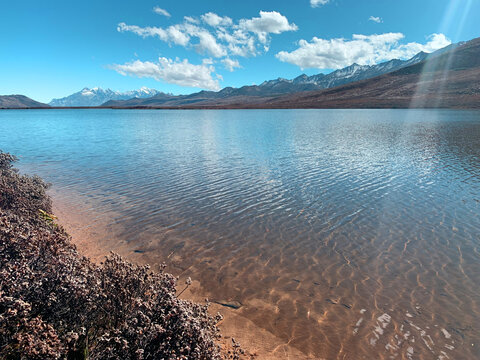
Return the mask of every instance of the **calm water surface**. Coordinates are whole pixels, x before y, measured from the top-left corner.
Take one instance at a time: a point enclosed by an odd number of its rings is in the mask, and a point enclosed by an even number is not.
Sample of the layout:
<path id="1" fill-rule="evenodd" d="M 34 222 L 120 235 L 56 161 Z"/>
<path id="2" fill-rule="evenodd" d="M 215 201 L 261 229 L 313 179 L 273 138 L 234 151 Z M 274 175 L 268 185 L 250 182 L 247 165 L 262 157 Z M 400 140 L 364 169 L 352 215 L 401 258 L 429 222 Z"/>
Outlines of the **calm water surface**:
<path id="1" fill-rule="evenodd" d="M 19 155 L 21 170 L 47 178 L 57 192 L 69 194 L 79 205 L 95 203 L 95 211 L 107 217 L 118 243 L 155 261 L 166 260 L 172 271 L 197 278 L 213 299 L 239 301 L 243 306 L 237 311 L 311 357 L 330 359 L 480 359 L 480 112 L 461 111 L 405 110 L 245 110 L 233 111 L 31 110 L 27 111 L 0 111 L 0 149 Z"/>

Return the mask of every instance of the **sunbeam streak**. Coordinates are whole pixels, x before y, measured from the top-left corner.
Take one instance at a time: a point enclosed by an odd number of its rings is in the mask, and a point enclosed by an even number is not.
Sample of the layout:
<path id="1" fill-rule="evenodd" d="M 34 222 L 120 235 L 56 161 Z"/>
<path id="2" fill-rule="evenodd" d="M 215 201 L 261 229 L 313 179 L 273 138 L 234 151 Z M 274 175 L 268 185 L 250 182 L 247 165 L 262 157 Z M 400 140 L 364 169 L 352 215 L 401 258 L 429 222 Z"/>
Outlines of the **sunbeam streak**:
<path id="1" fill-rule="evenodd" d="M 410 104 L 409 108 L 423 108 L 427 107 L 436 108 L 441 107 L 444 96 L 444 91 L 449 78 L 453 58 L 455 54 L 455 50 L 448 52 L 446 61 L 427 61 L 423 68 L 418 81 L 415 92 Z M 468 0 L 466 1 L 451 1 L 444 14 L 439 30 L 443 32 L 455 25 L 456 38 L 461 33 L 474 0 Z M 460 21 L 455 22 L 458 18 L 457 14 L 461 11 Z M 456 47 L 458 44 L 453 44 L 448 48 Z"/>

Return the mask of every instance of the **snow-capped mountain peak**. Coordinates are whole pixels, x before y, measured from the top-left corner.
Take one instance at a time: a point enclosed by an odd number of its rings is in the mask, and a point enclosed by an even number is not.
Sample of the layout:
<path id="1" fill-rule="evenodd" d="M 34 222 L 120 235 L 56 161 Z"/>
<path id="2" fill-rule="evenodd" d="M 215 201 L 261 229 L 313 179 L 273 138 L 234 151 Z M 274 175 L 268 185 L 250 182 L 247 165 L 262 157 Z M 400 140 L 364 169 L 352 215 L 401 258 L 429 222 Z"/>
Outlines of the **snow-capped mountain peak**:
<path id="1" fill-rule="evenodd" d="M 98 106 L 110 100 L 125 100 L 135 98 L 148 98 L 162 93 L 156 90 L 145 87 L 135 90 L 124 92 L 114 91 L 110 89 L 103 89 L 99 87 L 90 88 L 86 87 L 78 92 L 66 97 L 58 99 L 54 99 L 48 104 L 52 106 L 67 107 Z"/>
<path id="2" fill-rule="evenodd" d="M 374 65 L 361 65 L 356 63 L 341 69 L 336 70 L 326 75 L 324 74 L 318 74 L 310 76 L 303 74 L 292 80 L 285 80 L 297 85 L 305 85 L 307 84 L 315 86 L 319 89 L 330 88 L 352 82 L 370 78 L 394 71 L 406 66 L 413 65 L 426 59 L 429 54 L 421 52 L 408 60 L 394 59 Z M 260 86 L 263 86 L 269 84 L 273 81 L 277 81 L 281 79 L 276 79 L 278 80 L 266 81 Z"/>
<path id="3" fill-rule="evenodd" d="M 274 95 L 331 88 L 353 82 L 371 78 L 398 70 L 404 67 L 418 63 L 441 51 L 431 54 L 421 52 L 408 60 L 393 59 L 374 65 L 361 65 L 356 63 L 341 69 L 336 70 L 328 74 L 321 73 L 310 76 L 302 74 L 293 79 L 278 78 L 273 80 L 265 81 L 258 86 L 245 86 L 238 88 L 227 87 L 217 93 L 204 91 L 186 96 L 187 99 L 196 96 L 211 98 L 223 98 L 231 96 L 261 96 Z M 159 96 L 164 100 L 170 99 L 172 95 L 161 93 L 156 90 L 145 87 L 136 90 L 121 92 L 96 87 L 92 88 L 85 88 L 78 92 L 62 99 L 53 99 L 49 105 L 62 107 L 71 106 L 99 106 L 111 100 L 116 100 L 142 99 L 155 97 L 155 101 L 160 101 Z"/>

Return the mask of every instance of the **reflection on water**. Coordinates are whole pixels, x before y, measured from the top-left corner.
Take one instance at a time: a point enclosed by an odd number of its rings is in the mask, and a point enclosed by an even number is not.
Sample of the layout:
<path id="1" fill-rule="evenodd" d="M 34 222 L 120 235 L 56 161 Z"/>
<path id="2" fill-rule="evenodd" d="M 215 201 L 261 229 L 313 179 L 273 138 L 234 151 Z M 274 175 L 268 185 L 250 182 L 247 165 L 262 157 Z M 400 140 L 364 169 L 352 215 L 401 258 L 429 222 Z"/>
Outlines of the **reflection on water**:
<path id="1" fill-rule="evenodd" d="M 238 312 L 313 358 L 337 359 L 472 359 L 480 357 L 480 112 L 409 110 L 311 110 L 169 111 L 53 110 L 49 111 L 0 111 L 0 149 L 20 155 L 22 169 L 45 177 L 60 192 L 75 194 L 79 202 L 94 203 L 97 211 L 107 217 L 119 239 L 151 261 L 166 261 L 173 271 L 199 279 L 212 299 L 238 301 L 243 305 Z"/>

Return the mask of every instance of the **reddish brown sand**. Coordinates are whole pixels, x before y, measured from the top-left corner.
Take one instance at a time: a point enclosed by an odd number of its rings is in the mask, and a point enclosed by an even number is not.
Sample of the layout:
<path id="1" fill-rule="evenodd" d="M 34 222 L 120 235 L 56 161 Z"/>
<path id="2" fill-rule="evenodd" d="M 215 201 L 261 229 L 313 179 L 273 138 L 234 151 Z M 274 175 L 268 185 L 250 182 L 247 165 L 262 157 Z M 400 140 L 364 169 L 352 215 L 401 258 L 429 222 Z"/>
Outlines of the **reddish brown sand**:
<path id="1" fill-rule="evenodd" d="M 110 225 L 115 214 L 97 214 L 92 207 L 78 208 L 77 202 L 70 201 L 60 194 L 52 190 L 50 194 L 53 199 L 53 209 L 58 219 L 58 223 L 62 225 L 71 236 L 80 253 L 95 262 L 100 263 L 112 249 L 121 255 L 138 264 L 155 264 L 155 260 L 150 259 L 146 254 L 134 253 L 127 243 L 115 240 L 115 229 Z M 307 356 L 270 332 L 257 326 L 250 320 L 238 314 L 238 310 L 211 302 L 210 308 L 211 314 L 222 313 L 223 319 L 219 326 L 224 339 L 221 345 L 228 346 L 233 336 L 246 352 L 246 358 L 263 359 L 314 359 Z M 193 279 L 192 285 L 181 295 L 182 298 L 198 302 L 205 301 L 207 292 L 202 288 L 201 284 L 197 279 Z M 178 289 L 182 291 L 185 280 L 180 276 Z"/>

